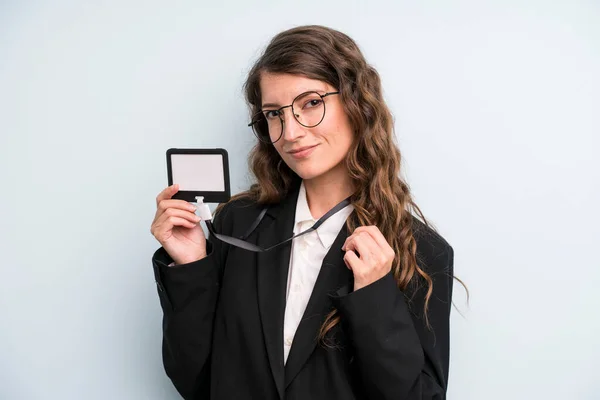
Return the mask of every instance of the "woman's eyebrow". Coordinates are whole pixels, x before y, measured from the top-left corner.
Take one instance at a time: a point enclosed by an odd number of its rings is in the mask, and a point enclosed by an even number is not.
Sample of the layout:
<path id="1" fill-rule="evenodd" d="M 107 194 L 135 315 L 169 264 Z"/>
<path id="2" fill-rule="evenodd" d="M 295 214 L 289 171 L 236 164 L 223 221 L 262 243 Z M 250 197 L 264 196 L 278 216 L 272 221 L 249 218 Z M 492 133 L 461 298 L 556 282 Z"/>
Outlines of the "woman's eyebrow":
<path id="1" fill-rule="evenodd" d="M 275 103 L 264 103 L 266 104 L 262 104 L 262 108 L 264 109 L 265 108 L 279 108 L 279 105 Z"/>
<path id="2" fill-rule="evenodd" d="M 296 95 L 296 97 L 302 94 L 310 92 L 316 92 L 320 93 L 322 92 L 326 92 L 326 90 L 324 89 L 308 89 Z M 263 104 L 262 104 L 261 108 L 279 108 L 280 106 L 279 104 L 275 103 L 265 103 Z"/>

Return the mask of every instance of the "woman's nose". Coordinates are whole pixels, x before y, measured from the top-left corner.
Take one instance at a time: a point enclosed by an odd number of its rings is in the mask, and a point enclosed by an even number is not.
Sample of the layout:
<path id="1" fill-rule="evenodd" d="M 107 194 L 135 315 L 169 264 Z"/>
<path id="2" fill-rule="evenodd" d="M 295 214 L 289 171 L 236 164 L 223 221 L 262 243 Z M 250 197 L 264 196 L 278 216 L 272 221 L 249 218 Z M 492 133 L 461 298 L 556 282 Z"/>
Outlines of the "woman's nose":
<path id="1" fill-rule="evenodd" d="M 292 141 L 303 135 L 305 131 L 294 116 L 291 108 L 282 110 L 284 111 L 282 122 L 283 124 L 283 134 L 284 140 Z"/>

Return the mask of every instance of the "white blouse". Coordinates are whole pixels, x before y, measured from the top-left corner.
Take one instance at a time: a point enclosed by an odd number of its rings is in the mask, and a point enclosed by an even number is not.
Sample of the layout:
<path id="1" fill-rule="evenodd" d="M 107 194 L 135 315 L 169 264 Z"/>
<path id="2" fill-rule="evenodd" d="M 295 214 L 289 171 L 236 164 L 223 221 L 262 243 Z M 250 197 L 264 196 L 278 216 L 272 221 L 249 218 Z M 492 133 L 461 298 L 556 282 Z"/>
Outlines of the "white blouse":
<path id="1" fill-rule="evenodd" d="M 284 363 L 286 362 L 293 342 L 294 335 L 301 320 L 309 300 L 321 267 L 324 258 L 354 207 L 352 205 L 348 205 L 329 218 L 316 230 L 293 240 L 289 267 L 284 320 Z M 305 186 L 302 181 L 296 207 L 294 230 L 294 235 L 310 228 L 316 221 L 312 216 L 307 202 Z"/>

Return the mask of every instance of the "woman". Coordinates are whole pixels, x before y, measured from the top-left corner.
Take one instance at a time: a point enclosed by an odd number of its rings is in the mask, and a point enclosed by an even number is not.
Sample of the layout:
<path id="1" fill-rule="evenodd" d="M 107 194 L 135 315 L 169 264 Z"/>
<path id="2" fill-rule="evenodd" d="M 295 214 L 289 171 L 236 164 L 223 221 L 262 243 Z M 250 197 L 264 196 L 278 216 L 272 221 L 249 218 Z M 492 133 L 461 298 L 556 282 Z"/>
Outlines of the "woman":
<path id="1" fill-rule="evenodd" d="M 449 315 L 451 306 L 453 251 L 450 245 L 427 225 L 404 182 L 399 178 L 400 154 L 393 141 L 393 119 L 383 99 L 379 76 L 367 63 L 354 41 L 340 32 L 320 26 L 302 26 L 276 35 L 250 72 L 244 88 L 251 111 L 251 125 L 258 139 L 248 159 L 258 183 L 215 210 L 214 232 L 237 238 L 243 237 L 266 205 L 267 212 L 245 241 L 267 248 L 308 229 L 325 214 L 328 218 L 319 228 L 269 251 L 254 253 L 211 237 L 206 240 L 192 204 L 171 198 L 178 187 L 168 187 L 157 196 L 157 211 L 151 230 L 162 246 L 152 257 L 163 313 L 163 359 L 166 372 L 185 399 L 444 399 L 447 385 L 449 348 Z M 337 205 L 343 209 L 326 214 Z M 422 223 L 409 211 L 419 213 Z"/>

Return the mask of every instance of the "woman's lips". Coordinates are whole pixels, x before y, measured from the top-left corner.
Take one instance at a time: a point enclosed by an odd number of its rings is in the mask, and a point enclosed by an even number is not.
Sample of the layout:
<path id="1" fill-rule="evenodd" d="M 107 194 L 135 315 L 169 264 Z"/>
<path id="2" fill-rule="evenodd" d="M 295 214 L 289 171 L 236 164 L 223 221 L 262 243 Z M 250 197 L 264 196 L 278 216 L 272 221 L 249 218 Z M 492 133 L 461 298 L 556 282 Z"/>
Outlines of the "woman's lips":
<path id="1" fill-rule="evenodd" d="M 296 153 L 288 153 L 295 159 L 300 159 L 307 158 L 315 149 L 318 145 L 316 145 L 314 146 Z"/>

